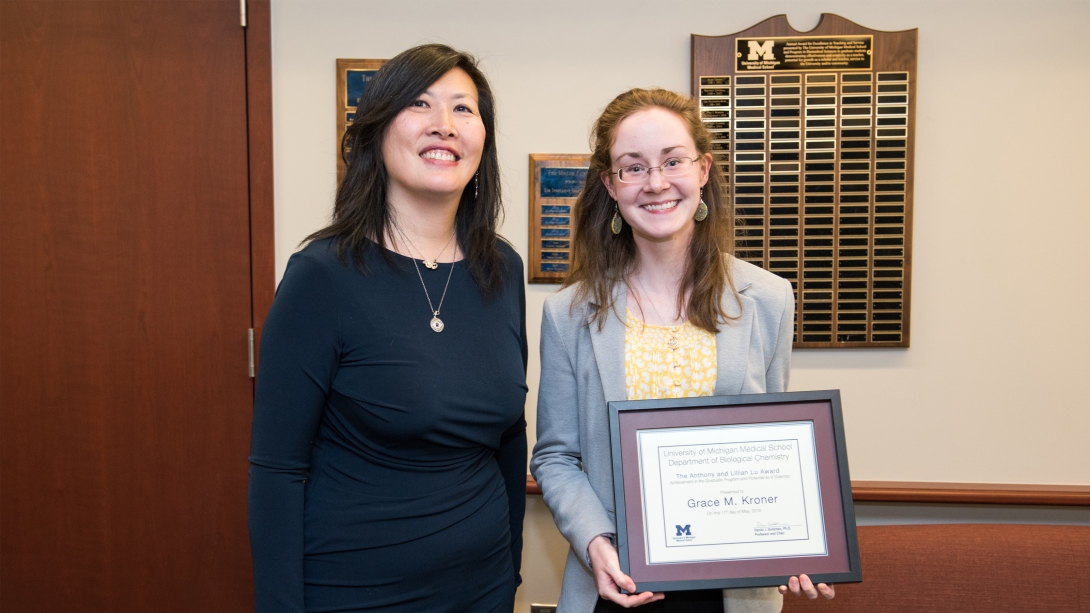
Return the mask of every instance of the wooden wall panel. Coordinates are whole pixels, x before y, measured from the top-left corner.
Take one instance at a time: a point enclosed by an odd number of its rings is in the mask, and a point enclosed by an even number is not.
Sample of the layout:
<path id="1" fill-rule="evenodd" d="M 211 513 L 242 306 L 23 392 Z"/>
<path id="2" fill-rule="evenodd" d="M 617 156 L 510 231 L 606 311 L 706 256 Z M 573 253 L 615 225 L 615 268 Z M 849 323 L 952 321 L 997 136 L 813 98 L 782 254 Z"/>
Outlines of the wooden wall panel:
<path id="1" fill-rule="evenodd" d="M 7 611 L 224 611 L 253 609 L 245 493 L 252 387 L 247 372 L 246 329 L 252 325 L 245 40 L 235 0 L 161 2 L 147 1 L 46 2 L 5 0 L 0 9 L 0 92 L 2 208 L 0 212 L 0 447 L 2 490 L 0 509 L 0 609 Z"/>

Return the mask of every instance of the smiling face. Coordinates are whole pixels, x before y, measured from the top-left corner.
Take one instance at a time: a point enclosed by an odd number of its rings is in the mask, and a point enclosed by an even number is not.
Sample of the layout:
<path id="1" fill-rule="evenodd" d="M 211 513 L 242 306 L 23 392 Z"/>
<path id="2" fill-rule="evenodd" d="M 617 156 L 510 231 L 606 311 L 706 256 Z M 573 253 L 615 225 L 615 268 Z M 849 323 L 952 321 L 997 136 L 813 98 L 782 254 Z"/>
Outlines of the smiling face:
<path id="1" fill-rule="evenodd" d="M 612 197 L 617 201 L 619 211 L 625 222 L 631 226 L 638 247 L 645 242 L 683 241 L 687 245 L 691 238 L 695 221 L 693 217 L 700 200 L 700 189 L 707 182 L 711 159 L 710 154 L 700 155 L 686 121 L 672 112 L 656 106 L 628 115 L 617 127 L 614 142 L 610 149 L 613 174 L 603 173 L 601 179 Z M 622 183 L 618 179 L 615 171 L 636 164 L 652 168 L 649 177 L 638 183 Z M 669 177 L 664 175 L 658 167 L 676 158 L 690 158 L 696 161 L 687 174 Z"/>
<path id="2" fill-rule="evenodd" d="M 387 193 L 391 203 L 410 201 L 444 201 L 457 203 L 465 187 L 477 171 L 486 139 L 486 131 L 479 112 L 477 88 L 467 73 L 458 67 L 446 73 L 436 81 L 410 105 L 400 112 L 387 129 L 382 146 L 383 159 L 388 176 Z"/>

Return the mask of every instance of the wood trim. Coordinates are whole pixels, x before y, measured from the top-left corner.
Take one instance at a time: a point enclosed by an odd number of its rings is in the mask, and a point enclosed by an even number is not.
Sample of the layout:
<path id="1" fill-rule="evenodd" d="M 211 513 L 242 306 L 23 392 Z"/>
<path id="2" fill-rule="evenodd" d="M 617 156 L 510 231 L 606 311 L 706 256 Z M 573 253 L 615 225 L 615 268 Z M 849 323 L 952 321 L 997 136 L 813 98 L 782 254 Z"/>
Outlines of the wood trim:
<path id="1" fill-rule="evenodd" d="M 878 502 L 951 503 L 970 504 L 1049 505 L 1066 506 L 1090 506 L 1090 486 L 1014 484 L 915 482 L 853 481 L 853 499 L 857 501 Z"/>
<path id="2" fill-rule="evenodd" d="M 852 481 L 853 501 L 860 502 L 943 503 L 952 504 L 995 504 L 1018 505 L 1090 506 L 1090 486 L 1009 484 L 913 482 L 867 481 Z M 526 494 L 541 495 L 541 489 L 531 475 L 527 475 Z"/>
<path id="3" fill-rule="evenodd" d="M 248 123 L 251 272 L 251 295 L 252 323 L 255 333 L 255 366 L 264 320 L 275 296 L 275 255 L 273 171 L 271 32 L 270 0 L 247 0 L 247 27 L 245 32 Z"/>

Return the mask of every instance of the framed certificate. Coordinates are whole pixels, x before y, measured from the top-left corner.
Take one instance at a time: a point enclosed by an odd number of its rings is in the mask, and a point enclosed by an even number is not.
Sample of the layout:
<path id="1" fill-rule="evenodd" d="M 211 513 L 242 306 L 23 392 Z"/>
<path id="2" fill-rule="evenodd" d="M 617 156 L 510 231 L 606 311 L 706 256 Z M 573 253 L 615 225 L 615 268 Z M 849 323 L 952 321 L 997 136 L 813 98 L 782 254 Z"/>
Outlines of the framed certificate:
<path id="1" fill-rule="evenodd" d="M 805 573 L 817 584 L 862 581 L 839 394 L 834 390 L 608 403 L 612 446 L 618 545 L 621 569 L 635 581 L 638 592 L 786 585 L 788 577 Z"/>

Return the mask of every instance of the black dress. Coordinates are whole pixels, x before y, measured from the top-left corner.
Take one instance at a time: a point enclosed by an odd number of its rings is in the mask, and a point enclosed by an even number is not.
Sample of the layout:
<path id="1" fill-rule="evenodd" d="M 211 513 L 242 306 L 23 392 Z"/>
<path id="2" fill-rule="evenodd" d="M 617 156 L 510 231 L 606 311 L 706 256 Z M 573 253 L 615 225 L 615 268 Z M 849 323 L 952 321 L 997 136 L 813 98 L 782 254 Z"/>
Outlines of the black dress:
<path id="1" fill-rule="evenodd" d="M 412 260 L 389 252 L 390 264 L 375 247 L 367 251 L 367 275 L 337 260 L 331 241 L 316 241 L 291 257 L 262 334 L 250 457 L 249 518 L 258 611 L 511 611 L 518 579 L 525 498 L 525 368 L 527 353 L 521 259 L 507 244 L 500 244 L 507 268 L 503 293 L 486 302 L 461 262 L 420 269 L 434 304 L 438 305 L 449 272 L 453 271 L 440 316 L 447 326 L 440 334 L 428 327 L 432 314 Z"/>

